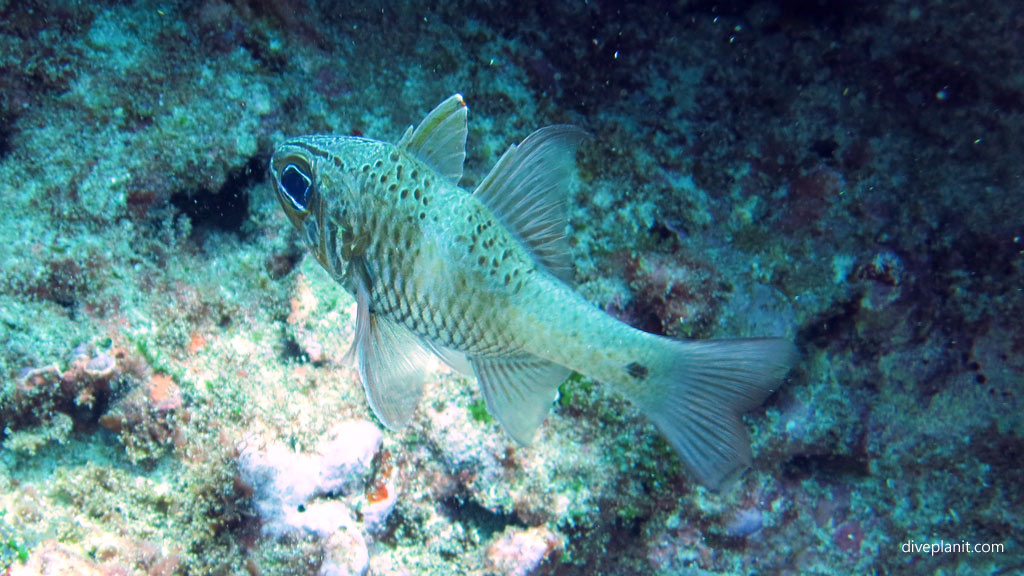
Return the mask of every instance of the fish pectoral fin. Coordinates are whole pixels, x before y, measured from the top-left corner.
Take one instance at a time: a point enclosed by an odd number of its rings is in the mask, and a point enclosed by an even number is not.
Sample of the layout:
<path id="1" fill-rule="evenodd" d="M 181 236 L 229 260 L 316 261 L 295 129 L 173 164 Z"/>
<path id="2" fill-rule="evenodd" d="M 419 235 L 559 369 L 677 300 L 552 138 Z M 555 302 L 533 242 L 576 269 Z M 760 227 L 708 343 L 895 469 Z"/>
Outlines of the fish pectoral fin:
<path id="1" fill-rule="evenodd" d="M 472 358 L 472 365 L 481 387 L 489 410 L 496 418 L 506 432 L 522 445 L 530 445 L 536 430 L 545 419 L 557 395 L 558 387 L 570 373 L 569 369 L 534 356 L 520 356 L 511 358 Z"/>
<path id="2" fill-rule="evenodd" d="M 567 125 L 554 125 L 537 130 L 517 145 L 511 145 L 474 192 L 475 196 L 492 210 L 505 225 L 548 271 L 567 283 L 571 281 L 573 273 L 566 231 L 568 223 L 568 200 L 569 184 L 575 169 L 575 156 L 577 148 L 587 133 L 578 127 Z"/>
<path id="3" fill-rule="evenodd" d="M 408 424 L 421 398 L 427 375 L 427 362 L 430 354 L 421 346 L 419 338 L 402 326 L 384 317 L 372 314 L 369 310 L 368 290 L 361 286 L 357 293 L 357 319 L 355 348 L 358 355 L 358 365 L 363 385 L 373 412 L 388 429 L 397 430 Z"/>
<path id="4" fill-rule="evenodd" d="M 463 174 L 468 130 L 467 123 L 467 107 L 461 95 L 455 93 L 431 111 L 415 129 L 410 126 L 396 146 L 408 151 L 429 165 L 457 186 Z"/>

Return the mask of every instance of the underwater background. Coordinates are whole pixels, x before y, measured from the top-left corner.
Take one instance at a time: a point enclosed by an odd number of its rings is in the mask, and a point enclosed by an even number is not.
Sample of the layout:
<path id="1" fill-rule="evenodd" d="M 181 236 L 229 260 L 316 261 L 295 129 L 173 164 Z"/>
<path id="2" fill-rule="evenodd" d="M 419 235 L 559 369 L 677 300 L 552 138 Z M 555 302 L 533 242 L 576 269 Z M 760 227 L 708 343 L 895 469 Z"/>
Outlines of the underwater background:
<path id="1" fill-rule="evenodd" d="M 1014 2 L 952 0 L 871 2 L 698 0 L 634 5 L 599 2 L 338 3 L 313 0 L 81 2 L 0 0 L 0 489 L 0 568 L 3 574 L 423 574 L 1015 574 L 1024 572 L 1024 137 L 1024 14 Z M 270 153 L 285 137 L 313 133 L 351 134 L 391 141 L 455 91 L 469 104 L 468 164 L 462 186 L 473 190 L 507 146 L 548 123 L 575 123 L 593 135 L 579 153 L 569 228 L 578 290 L 595 305 L 640 329 L 681 338 L 784 336 L 798 343 L 802 360 L 776 393 L 744 418 L 754 447 L 754 467 L 740 482 L 716 494 L 688 479 L 671 447 L 634 407 L 586 377 L 570 377 L 532 448 L 517 447 L 487 412 L 476 385 L 439 367 L 410 428 L 390 433 L 374 420 L 353 366 L 343 360 L 353 335 L 354 301 L 303 252 L 266 175 Z"/>

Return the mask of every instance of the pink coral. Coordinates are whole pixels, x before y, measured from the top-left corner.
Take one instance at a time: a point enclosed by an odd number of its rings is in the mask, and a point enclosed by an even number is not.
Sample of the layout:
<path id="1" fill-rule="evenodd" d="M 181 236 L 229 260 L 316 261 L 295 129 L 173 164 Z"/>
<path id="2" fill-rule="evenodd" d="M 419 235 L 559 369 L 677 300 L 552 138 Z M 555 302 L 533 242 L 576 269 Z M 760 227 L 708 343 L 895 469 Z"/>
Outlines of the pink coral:
<path id="1" fill-rule="evenodd" d="M 506 576 L 526 576 L 535 572 L 542 562 L 550 559 L 564 547 L 563 539 L 543 526 L 525 529 L 510 527 L 489 546 L 486 553 L 488 561 L 495 571 Z"/>
<path id="2" fill-rule="evenodd" d="M 838 548 L 846 552 L 855 553 L 859 553 L 864 537 L 864 532 L 860 523 L 855 520 L 848 520 L 838 526 L 833 535 L 833 541 Z"/>

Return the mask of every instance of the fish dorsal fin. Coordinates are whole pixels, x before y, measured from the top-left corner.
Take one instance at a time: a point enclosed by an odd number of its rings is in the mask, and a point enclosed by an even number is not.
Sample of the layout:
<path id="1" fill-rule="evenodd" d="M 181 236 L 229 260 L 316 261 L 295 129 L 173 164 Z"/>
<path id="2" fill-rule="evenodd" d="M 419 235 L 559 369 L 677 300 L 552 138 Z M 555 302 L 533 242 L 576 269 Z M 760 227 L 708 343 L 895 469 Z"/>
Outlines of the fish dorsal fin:
<path id="1" fill-rule="evenodd" d="M 372 314 L 369 308 L 369 289 L 365 280 L 359 280 L 357 291 L 357 313 L 355 342 L 353 346 L 358 356 L 358 364 L 361 377 L 370 405 L 376 415 L 387 428 L 394 430 L 404 427 L 410 420 L 420 400 L 427 374 L 425 367 L 429 354 L 421 345 L 418 337 L 402 326 L 384 317 Z"/>
<path id="2" fill-rule="evenodd" d="M 586 132 L 572 125 L 554 125 L 537 130 L 519 144 L 510 146 L 473 194 L 492 211 L 549 272 L 566 282 L 570 282 L 573 274 L 566 233 L 568 217 L 567 195 L 570 180 L 575 170 L 575 153 Z"/>
<path id="3" fill-rule="evenodd" d="M 461 95 L 454 94 L 436 107 L 414 129 L 410 125 L 398 143 L 398 147 L 408 151 L 429 165 L 457 186 L 462 177 L 466 153 L 467 127 L 467 107 Z"/>
<path id="4" fill-rule="evenodd" d="M 529 446 L 536 430 L 545 419 L 557 394 L 558 387 L 570 373 L 569 369 L 534 356 L 521 356 L 512 358 L 472 358 L 472 365 L 484 395 L 488 409 L 500 423 L 505 431 L 520 444 Z"/>

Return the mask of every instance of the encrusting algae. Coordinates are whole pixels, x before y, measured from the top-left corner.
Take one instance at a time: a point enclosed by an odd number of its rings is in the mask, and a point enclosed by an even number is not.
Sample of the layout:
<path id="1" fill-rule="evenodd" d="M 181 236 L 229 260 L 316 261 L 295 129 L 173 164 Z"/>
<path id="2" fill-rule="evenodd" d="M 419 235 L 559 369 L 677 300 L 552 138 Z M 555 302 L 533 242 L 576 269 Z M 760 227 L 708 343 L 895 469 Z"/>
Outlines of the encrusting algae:
<path id="1" fill-rule="evenodd" d="M 490 412 L 516 441 L 527 445 L 548 413 L 560 385 L 573 370 L 613 386 L 655 422 L 680 455 L 688 470 L 701 482 L 715 489 L 737 477 L 750 465 L 750 446 L 738 414 L 761 403 L 796 360 L 795 346 L 782 339 L 678 341 L 639 331 L 593 307 L 570 287 L 572 269 L 565 235 L 568 185 L 574 170 L 575 152 L 585 133 L 576 127 L 559 125 L 542 128 L 508 150 L 472 194 L 458 187 L 466 154 L 467 107 L 458 93 L 441 103 L 414 129 L 410 127 L 397 145 L 353 136 L 306 136 L 288 140 L 278 148 L 270 163 L 280 203 L 316 259 L 331 276 L 355 296 L 358 305 L 354 351 L 371 407 L 384 425 L 396 430 L 408 423 L 420 399 L 426 375 L 425 359 L 433 352 L 455 369 L 477 377 Z"/>

